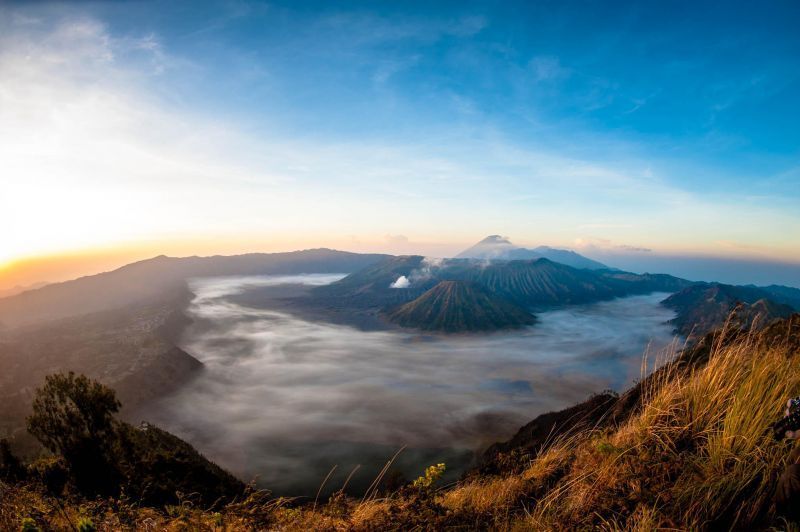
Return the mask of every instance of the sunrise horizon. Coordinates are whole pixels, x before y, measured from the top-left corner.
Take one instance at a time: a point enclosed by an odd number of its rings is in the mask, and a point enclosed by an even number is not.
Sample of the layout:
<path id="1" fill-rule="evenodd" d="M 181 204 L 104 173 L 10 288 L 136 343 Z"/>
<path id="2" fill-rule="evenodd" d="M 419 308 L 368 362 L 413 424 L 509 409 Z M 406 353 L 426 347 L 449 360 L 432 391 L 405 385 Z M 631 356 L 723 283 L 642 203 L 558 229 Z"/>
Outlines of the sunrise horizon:
<path id="1" fill-rule="evenodd" d="M 256 253 L 282 253 L 314 249 L 332 249 L 356 253 L 374 253 L 394 255 L 417 255 L 440 258 L 453 257 L 491 232 L 483 235 L 447 242 L 412 240 L 404 235 L 385 235 L 362 239 L 352 235 L 339 238 L 316 239 L 312 237 L 274 240 L 267 238 L 237 239 L 235 235 L 213 240 L 187 238 L 166 242 L 139 242 L 126 245 L 111 245 L 27 256 L 0 262 L 0 294 L 110 271 L 129 264 L 158 257 L 229 256 Z M 760 284 L 769 279 L 789 286 L 800 287 L 800 262 L 763 254 L 751 249 L 742 251 L 728 246 L 728 253 L 704 253 L 700 250 L 657 249 L 644 247 L 616 246 L 607 242 L 578 241 L 566 242 L 517 238 L 513 235 L 502 235 L 523 247 L 545 246 L 576 251 L 590 258 L 603 261 L 611 267 L 629 270 L 638 273 L 662 271 L 698 281 L 722 280 L 733 283 Z"/>
<path id="2" fill-rule="evenodd" d="M 0 153 L 5 165 L 0 221 L 9 230 L 0 244 L 0 285 L 7 286 L 15 264 L 48 263 L 52 272 L 81 256 L 144 258 L 156 255 L 224 254 L 323 247 L 363 251 L 446 256 L 488 234 L 506 234 L 521 245 L 550 245 L 635 263 L 636 253 L 800 265 L 797 131 L 794 127 L 796 78 L 790 74 L 797 41 L 782 31 L 784 21 L 760 15 L 750 22 L 752 35 L 774 37 L 751 48 L 746 41 L 711 39 L 742 24 L 736 17 L 724 18 L 704 37 L 676 25 L 674 41 L 705 50 L 703 56 L 687 56 L 646 29 L 662 16 L 677 16 L 653 7 L 627 11 L 587 6 L 587 13 L 532 7 L 517 21 L 502 6 L 421 12 L 412 6 L 299 9 L 277 3 L 173 5 L 152 20 L 146 5 L 11 3 L 0 6 L 0 75 Z M 560 20 L 570 19 L 575 45 L 563 44 L 556 29 Z M 84 261 L 87 273 L 120 261 Z M 625 24 L 616 38 L 617 20 L 637 20 L 640 26 Z M 700 8 L 695 26 L 714 11 Z M 540 26 L 537 34 L 524 26 L 527 19 Z"/>

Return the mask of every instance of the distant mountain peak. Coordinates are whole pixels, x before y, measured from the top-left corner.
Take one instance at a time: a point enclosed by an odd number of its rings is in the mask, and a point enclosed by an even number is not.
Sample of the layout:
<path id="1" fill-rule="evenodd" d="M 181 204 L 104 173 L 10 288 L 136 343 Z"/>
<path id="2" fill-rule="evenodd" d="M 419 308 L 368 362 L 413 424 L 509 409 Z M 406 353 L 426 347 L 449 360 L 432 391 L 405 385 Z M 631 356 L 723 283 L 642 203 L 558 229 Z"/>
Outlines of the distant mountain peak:
<path id="1" fill-rule="evenodd" d="M 545 246 L 540 246 L 533 249 L 528 249 L 514 245 L 507 236 L 496 235 L 490 235 L 473 246 L 458 254 L 456 258 L 468 258 L 486 260 L 529 260 L 545 258 L 558 263 L 581 269 L 609 269 L 606 265 L 583 256 L 573 251 Z"/>
<path id="2" fill-rule="evenodd" d="M 508 238 L 500 235 L 489 235 L 477 244 L 502 244 L 513 245 Z"/>

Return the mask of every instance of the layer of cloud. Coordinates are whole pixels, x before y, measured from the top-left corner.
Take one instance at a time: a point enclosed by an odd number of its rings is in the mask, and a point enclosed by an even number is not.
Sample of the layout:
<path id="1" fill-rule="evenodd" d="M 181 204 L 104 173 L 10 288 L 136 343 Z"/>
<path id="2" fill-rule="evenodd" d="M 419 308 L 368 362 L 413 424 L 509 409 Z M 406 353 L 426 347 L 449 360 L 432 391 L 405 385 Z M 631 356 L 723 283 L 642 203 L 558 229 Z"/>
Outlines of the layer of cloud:
<path id="1" fill-rule="evenodd" d="M 551 56 L 537 56 L 530 60 L 529 65 L 533 72 L 535 81 L 540 82 L 547 82 L 560 80 L 569 76 L 570 70 L 562 66 L 558 58 Z"/>
<path id="2" fill-rule="evenodd" d="M 577 238 L 574 242 L 575 247 L 580 250 L 591 252 L 606 251 L 617 251 L 641 253 L 649 253 L 653 251 L 652 249 L 640 246 L 625 244 L 621 244 L 615 243 L 608 239 L 593 237 Z"/>
<path id="3" fill-rule="evenodd" d="M 178 394 L 167 398 L 146 417 L 187 438 L 210 458 L 248 479 L 258 475 L 260 484 L 282 494 L 307 495 L 317 489 L 323 476 L 337 463 L 344 477 L 358 462 L 364 466 L 354 485 L 368 484 L 393 451 L 407 444 L 410 460 L 401 468 L 407 476 L 417 475 L 430 461 L 463 460 L 452 464 L 456 475 L 473 453 L 491 442 L 507 437 L 537 414 L 572 404 L 608 387 L 621 389 L 640 376 L 642 354 L 650 343 L 651 355 L 673 338 L 666 322 L 673 314 L 659 305 L 659 296 L 638 297 L 540 314 L 540 323 L 526 331 L 477 337 L 427 338 L 399 332 L 361 332 L 351 328 L 309 322 L 276 312 L 241 307 L 229 297 L 252 286 L 269 284 L 264 278 L 198 280 L 192 287 L 198 295 L 190 310 L 195 321 L 182 346 L 205 364 L 205 372 Z M 282 278 L 271 282 L 298 282 L 304 278 Z M 308 282 L 325 282 L 324 276 L 313 276 Z M 344 480 L 338 476 L 332 482 L 335 487 Z"/>

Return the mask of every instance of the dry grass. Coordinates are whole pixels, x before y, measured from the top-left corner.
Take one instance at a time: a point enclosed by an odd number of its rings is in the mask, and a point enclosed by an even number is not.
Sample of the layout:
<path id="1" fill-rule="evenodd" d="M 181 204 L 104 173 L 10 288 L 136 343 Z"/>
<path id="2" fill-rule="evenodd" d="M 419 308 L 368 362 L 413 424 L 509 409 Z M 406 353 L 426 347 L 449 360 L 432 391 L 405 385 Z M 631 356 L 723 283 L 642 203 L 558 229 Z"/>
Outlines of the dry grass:
<path id="1" fill-rule="evenodd" d="M 100 530 L 136 529 L 153 530 L 384 530 L 388 529 L 601 530 L 680 530 L 777 528 L 795 530 L 794 525 L 782 523 L 772 514 L 771 496 L 787 455 L 787 444 L 774 441 L 765 429 L 780 415 L 785 398 L 800 394 L 800 368 L 795 353 L 788 353 L 785 345 L 769 345 L 754 333 L 729 343 L 719 338 L 705 365 L 694 370 L 669 366 L 649 381 L 640 410 L 620 426 L 603 430 L 588 430 L 554 442 L 518 474 L 476 478 L 440 491 L 405 489 L 389 498 L 357 500 L 340 496 L 324 504 L 293 507 L 290 501 L 276 500 L 261 491 L 215 515 L 187 506 L 159 512 L 117 504 L 70 505 L 64 510 L 31 488 L 5 488 L 0 506 L 0 530 L 16 530 L 22 517 L 34 517 L 44 529 L 69 530 L 68 523 L 88 514 Z"/>
<path id="2" fill-rule="evenodd" d="M 743 530 L 769 518 L 769 504 L 777 475 L 784 466 L 786 446 L 772 439 L 765 429 L 779 416 L 786 398 L 800 393 L 800 368 L 782 346 L 765 345 L 757 335 L 749 335 L 729 345 L 719 338 L 706 365 L 687 374 L 668 367 L 651 385 L 641 412 L 619 428 L 601 438 L 597 436 L 576 450 L 576 460 L 566 478 L 537 504 L 528 521 L 533 527 L 556 528 L 567 526 L 619 526 L 628 529 L 648 523 L 685 529 L 705 529 L 713 523 Z"/>
<path id="3" fill-rule="evenodd" d="M 468 510 L 480 513 L 495 513 L 509 510 L 518 504 L 520 498 L 527 493 L 528 482 L 520 476 L 510 476 L 508 477 L 469 482 L 446 491 L 440 496 L 440 503 L 446 508 L 455 512 Z"/>

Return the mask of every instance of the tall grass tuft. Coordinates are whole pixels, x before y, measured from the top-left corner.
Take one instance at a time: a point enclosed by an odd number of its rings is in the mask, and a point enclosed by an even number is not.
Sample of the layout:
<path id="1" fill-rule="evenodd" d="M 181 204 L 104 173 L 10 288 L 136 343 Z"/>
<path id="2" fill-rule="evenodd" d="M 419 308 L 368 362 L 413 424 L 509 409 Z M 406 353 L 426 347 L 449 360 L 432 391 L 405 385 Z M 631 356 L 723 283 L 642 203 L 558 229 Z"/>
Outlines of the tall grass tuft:
<path id="1" fill-rule="evenodd" d="M 683 367 L 665 367 L 658 377 L 651 380 L 640 412 L 619 428 L 594 438 L 595 445 L 584 444 L 576 450 L 575 463 L 563 481 L 537 504 L 528 521 L 532 525 L 550 528 L 582 526 L 633 528 L 636 523 L 660 521 L 661 525 L 687 529 L 705 529 L 715 527 L 747 529 L 770 519 L 770 504 L 777 477 L 785 465 L 788 444 L 775 441 L 767 428 L 781 414 L 786 398 L 800 394 L 800 366 L 784 345 L 767 343 L 760 335 L 750 333 L 729 342 L 722 333 L 715 342 L 706 364 L 688 372 Z"/>

